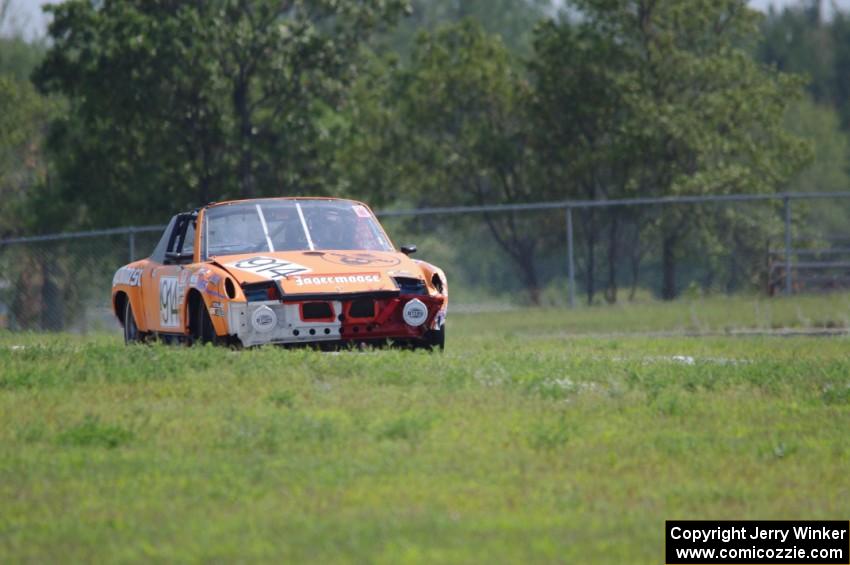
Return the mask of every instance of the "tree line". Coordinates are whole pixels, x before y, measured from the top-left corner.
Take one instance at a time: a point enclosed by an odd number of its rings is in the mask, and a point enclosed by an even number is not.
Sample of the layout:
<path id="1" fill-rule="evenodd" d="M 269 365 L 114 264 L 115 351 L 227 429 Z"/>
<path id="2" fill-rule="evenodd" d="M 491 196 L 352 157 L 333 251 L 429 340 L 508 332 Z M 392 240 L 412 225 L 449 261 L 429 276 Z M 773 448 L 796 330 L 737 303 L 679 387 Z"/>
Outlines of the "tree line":
<path id="1" fill-rule="evenodd" d="M 53 6 L 48 41 L 35 44 L 5 37 L 0 60 L 0 194 L 5 196 L 0 219 L 3 234 L 162 222 L 168 214 L 216 200 L 273 195 L 340 195 L 360 198 L 380 207 L 518 203 L 553 200 L 773 192 L 784 189 L 847 189 L 846 136 L 849 125 L 847 16 L 840 12 L 825 22 L 813 0 L 762 16 L 742 0 L 571 0 L 556 4 L 541 0 L 116 0 L 69 0 Z M 647 257 L 658 262 L 661 298 L 674 298 L 683 286 L 677 278 L 682 258 L 701 249 L 736 248 L 739 256 L 757 256 L 776 227 L 774 210 L 668 208 L 663 215 L 644 210 L 589 211 L 578 216 L 582 286 L 590 303 L 599 296 L 614 303 L 624 281 L 633 297 Z M 562 220 L 495 214 L 482 217 L 488 233 L 515 267 L 531 302 L 538 302 L 548 276 L 541 268 L 547 251 L 563 239 Z M 741 267 L 717 265 L 710 275 L 731 290 L 742 278 L 754 285 L 753 260 Z"/>

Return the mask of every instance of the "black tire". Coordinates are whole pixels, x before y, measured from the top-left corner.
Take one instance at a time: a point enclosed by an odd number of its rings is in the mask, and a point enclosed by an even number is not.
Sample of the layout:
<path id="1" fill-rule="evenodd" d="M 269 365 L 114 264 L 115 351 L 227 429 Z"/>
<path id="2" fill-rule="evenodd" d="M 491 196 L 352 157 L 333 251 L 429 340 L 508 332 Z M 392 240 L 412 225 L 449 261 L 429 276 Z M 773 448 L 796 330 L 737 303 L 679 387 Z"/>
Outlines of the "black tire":
<path id="1" fill-rule="evenodd" d="M 210 316 L 206 307 L 202 300 L 199 300 L 195 309 L 195 322 L 193 325 L 193 342 L 198 344 L 217 343 L 217 337 Z"/>
<path id="2" fill-rule="evenodd" d="M 125 303 L 124 312 L 124 319 L 123 330 L 125 345 L 133 344 L 142 342 L 143 339 L 135 320 L 131 304 L 129 298 L 127 298 Z"/>
<path id="3" fill-rule="evenodd" d="M 445 339 L 446 327 L 445 322 L 439 330 L 429 330 L 425 335 L 426 343 L 426 347 L 431 350 L 436 350 L 443 351 L 445 347 Z"/>

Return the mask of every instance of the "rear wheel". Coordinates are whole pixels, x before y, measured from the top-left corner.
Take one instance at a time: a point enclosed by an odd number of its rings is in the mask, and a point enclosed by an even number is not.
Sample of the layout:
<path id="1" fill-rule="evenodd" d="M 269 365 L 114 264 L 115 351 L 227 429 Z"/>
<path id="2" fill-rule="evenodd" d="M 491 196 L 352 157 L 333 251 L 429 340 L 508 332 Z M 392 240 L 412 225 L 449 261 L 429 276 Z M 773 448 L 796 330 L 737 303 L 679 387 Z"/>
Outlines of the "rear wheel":
<path id="1" fill-rule="evenodd" d="M 142 337 L 135 320 L 131 304 L 128 297 L 125 302 L 124 315 L 124 332 L 123 330 L 125 344 L 130 344 L 142 342 Z"/>
<path id="2" fill-rule="evenodd" d="M 217 342 L 217 337 L 208 311 L 202 300 L 199 300 L 195 308 L 194 315 L 195 318 L 192 333 L 194 342 L 201 344 Z"/>

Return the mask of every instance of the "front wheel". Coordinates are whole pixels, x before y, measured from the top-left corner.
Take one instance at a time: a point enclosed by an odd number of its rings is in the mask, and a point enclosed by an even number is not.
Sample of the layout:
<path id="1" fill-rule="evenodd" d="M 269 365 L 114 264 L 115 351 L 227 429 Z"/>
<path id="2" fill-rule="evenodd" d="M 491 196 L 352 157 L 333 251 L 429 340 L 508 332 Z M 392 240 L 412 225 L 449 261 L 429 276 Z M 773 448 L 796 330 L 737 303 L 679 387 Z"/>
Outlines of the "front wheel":
<path id="1" fill-rule="evenodd" d="M 446 327 L 445 321 L 439 330 L 429 330 L 425 335 L 426 347 L 431 350 L 436 350 L 443 351 L 445 347 L 445 337 Z"/>
<path id="2" fill-rule="evenodd" d="M 126 299 L 124 314 L 124 332 L 123 330 L 125 344 L 132 344 L 142 342 L 142 337 L 135 320 L 131 304 L 129 298 Z"/>

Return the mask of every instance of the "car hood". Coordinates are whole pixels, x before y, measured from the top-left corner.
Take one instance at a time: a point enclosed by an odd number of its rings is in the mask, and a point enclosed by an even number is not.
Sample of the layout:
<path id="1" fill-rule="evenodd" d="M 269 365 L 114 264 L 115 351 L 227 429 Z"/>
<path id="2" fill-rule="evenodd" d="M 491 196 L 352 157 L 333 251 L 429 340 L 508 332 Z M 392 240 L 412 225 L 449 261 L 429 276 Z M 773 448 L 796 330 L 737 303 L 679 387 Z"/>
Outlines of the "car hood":
<path id="1" fill-rule="evenodd" d="M 422 278 L 421 270 L 416 263 L 405 255 L 397 252 L 357 251 L 328 251 L 263 252 L 213 257 L 214 262 L 231 274 L 240 284 L 278 281 L 286 294 L 342 293 L 398 290 L 392 277 Z"/>

